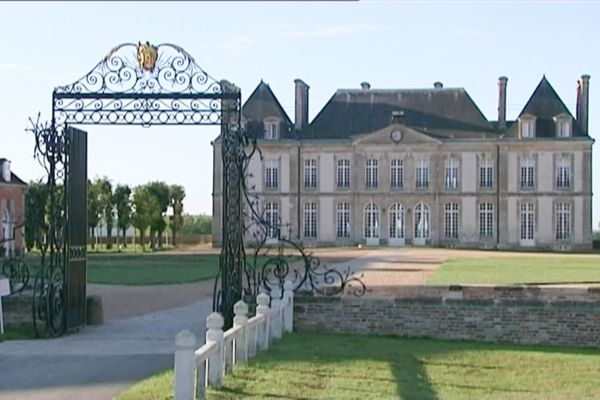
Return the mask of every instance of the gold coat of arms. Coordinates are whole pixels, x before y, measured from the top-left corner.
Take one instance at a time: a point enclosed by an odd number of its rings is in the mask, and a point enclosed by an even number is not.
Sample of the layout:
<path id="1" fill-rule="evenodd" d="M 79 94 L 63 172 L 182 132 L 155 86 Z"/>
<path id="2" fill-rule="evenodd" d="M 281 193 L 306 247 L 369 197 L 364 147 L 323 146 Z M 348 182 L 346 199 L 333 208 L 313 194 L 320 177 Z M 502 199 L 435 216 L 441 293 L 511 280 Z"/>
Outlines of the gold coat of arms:
<path id="1" fill-rule="evenodd" d="M 140 41 L 138 44 L 137 51 L 137 55 L 140 68 L 147 71 L 153 71 L 155 67 L 158 56 L 158 51 L 157 47 L 152 45 L 148 41 L 143 45 Z"/>

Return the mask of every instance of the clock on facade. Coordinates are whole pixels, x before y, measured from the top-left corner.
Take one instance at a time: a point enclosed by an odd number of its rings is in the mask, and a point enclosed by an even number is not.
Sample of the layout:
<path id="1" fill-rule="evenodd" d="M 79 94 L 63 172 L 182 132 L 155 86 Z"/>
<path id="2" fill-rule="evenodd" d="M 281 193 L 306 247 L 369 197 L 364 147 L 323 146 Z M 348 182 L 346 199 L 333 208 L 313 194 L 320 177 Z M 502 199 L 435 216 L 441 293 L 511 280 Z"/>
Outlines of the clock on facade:
<path id="1" fill-rule="evenodd" d="M 391 139 L 396 143 L 400 142 L 402 140 L 403 136 L 403 132 L 399 130 L 395 130 L 391 132 Z"/>

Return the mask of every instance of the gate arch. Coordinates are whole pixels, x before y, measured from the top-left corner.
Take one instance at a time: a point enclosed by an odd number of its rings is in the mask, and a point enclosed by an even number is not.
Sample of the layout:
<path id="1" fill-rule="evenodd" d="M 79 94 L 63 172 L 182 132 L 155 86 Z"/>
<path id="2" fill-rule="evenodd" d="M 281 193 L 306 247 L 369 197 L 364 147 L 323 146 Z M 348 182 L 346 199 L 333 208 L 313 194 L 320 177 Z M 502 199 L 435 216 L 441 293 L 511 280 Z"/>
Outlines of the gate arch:
<path id="1" fill-rule="evenodd" d="M 193 57 L 180 47 L 169 43 L 156 45 L 138 42 L 122 44 L 113 48 L 92 70 L 75 82 L 55 88 L 52 95 L 52 115 L 50 123 L 30 120 L 36 143 L 34 153 L 47 172 L 49 220 L 47 238 L 42 249 L 42 268 L 34 282 L 34 325 L 37 335 L 56 336 L 85 324 L 86 234 L 87 133 L 72 125 L 136 125 L 146 127 L 157 125 L 221 125 L 223 197 L 222 245 L 219 261 L 220 265 L 213 296 L 213 310 L 223 313 L 226 326 L 233 324 L 233 305 L 245 294 L 257 294 L 259 285 L 269 291 L 274 285 L 282 288 L 284 279 L 292 277 L 297 289 L 307 287 L 316 290 L 324 284 L 337 286 L 339 293 L 353 281 L 359 284 L 354 293 L 360 295 L 365 291 L 364 283 L 348 271 L 344 272 L 326 268 L 314 257 L 288 238 L 282 237 L 280 242 L 300 252 L 304 261 L 302 272 L 288 268 L 282 250 L 262 264 L 258 256 L 261 251 L 269 252 L 260 233 L 270 229 L 283 230 L 281 221 L 274 227 L 257 210 L 256 202 L 245 182 L 249 160 L 258 151 L 255 133 L 245 133 L 241 126 L 241 91 L 227 80 L 215 80 L 197 64 Z M 249 224 L 259 226 L 252 265 L 245 259 L 244 232 L 250 229 L 244 222 L 248 217 L 253 221 Z M 243 205 L 250 210 L 244 214 Z"/>

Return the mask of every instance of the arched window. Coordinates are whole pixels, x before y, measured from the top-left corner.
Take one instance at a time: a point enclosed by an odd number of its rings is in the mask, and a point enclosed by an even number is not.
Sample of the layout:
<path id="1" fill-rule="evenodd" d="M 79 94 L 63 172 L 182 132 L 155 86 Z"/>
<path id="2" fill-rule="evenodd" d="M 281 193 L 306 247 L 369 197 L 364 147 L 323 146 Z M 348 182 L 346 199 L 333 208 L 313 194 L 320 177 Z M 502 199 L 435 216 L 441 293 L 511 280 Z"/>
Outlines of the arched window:
<path id="1" fill-rule="evenodd" d="M 401 204 L 395 203 L 390 206 L 389 211 L 389 239 L 404 239 L 405 235 L 405 227 L 404 208 Z"/>
<path id="2" fill-rule="evenodd" d="M 414 237 L 416 242 L 420 241 L 424 244 L 424 240 L 429 238 L 430 232 L 429 226 L 430 224 L 430 212 L 429 208 L 426 204 L 418 203 L 414 210 Z"/>
<path id="3" fill-rule="evenodd" d="M 265 206 L 265 218 L 267 225 L 267 238 L 271 240 L 277 240 L 279 237 L 279 227 L 280 223 L 279 216 L 279 204 L 274 202 L 267 202 Z"/>
<path id="4" fill-rule="evenodd" d="M 365 206 L 364 211 L 364 235 L 366 239 L 370 239 L 379 238 L 379 211 L 377 205 L 370 203 Z"/>

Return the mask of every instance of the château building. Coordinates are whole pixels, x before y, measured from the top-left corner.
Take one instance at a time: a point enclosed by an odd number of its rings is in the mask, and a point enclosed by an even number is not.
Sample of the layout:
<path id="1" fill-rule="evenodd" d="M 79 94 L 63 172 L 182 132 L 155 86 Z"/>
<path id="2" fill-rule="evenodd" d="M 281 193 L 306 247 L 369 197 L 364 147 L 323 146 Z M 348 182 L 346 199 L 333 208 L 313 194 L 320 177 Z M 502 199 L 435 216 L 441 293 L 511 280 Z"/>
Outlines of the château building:
<path id="1" fill-rule="evenodd" d="M 570 251 L 592 249 L 591 209 L 591 152 L 594 141 L 588 134 L 589 75 L 583 75 L 578 83 L 575 119 L 547 79 L 543 77 L 515 121 L 506 120 L 507 77 L 500 77 L 498 83 L 498 121 L 488 121 L 464 88 L 446 88 L 439 82 L 427 89 L 374 89 L 364 81 L 359 89 L 338 89 L 310 124 L 308 117 L 309 86 L 301 80 L 295 80 L 295 119 L 293 123 L 268 85 L 262 81 L 243 105 L 243 124 L 257 126 L 262 157 L 255 155 L 249 165 L 249 185 L 258 196 L 260 209 L 267 221 L 290 226 L 285 233 L 275 229 L 269 230 L 269 242 L 276 243 L 280 235 L 285 234 L 307 246 L 383 245 L 393 246 L 414 245 L 501 249 L 534 248 Z M 220 246 L 222 217 L 222 187 L 221 143 L 217 138 L 214 142 L 213 241 Z"/>

